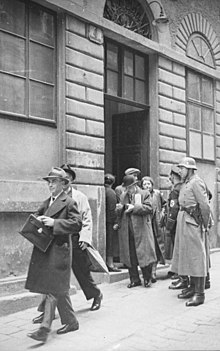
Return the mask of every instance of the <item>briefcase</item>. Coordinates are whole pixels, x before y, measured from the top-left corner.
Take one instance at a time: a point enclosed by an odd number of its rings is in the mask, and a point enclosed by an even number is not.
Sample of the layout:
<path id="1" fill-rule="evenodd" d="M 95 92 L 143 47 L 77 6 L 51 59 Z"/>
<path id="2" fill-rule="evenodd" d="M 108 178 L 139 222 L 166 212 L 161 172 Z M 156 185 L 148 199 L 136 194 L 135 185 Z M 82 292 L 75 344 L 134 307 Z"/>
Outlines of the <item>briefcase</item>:
<path id="1" fill-rule="evenodd" d="M 27 219 L 23 227 L 19 232 L 20 234 L 28 240 L 35 246 L 40 250 L 43 252 L 46 252 L 52 241 L 54 237 L 49 228 L 47 227 L 39 220 L 32 214 L 27 218 Z"/>
<path id="2" fill-rule="evenodd" d="M 95 272 L 108 273 L 109 275 L 109 271 L 103 259 L 97 250 L 91 245 L 89 246 L 87 246 L 86 251 L 87 249 L 87 253 L 90 263 L 89 268 L 91 272 Z"/>

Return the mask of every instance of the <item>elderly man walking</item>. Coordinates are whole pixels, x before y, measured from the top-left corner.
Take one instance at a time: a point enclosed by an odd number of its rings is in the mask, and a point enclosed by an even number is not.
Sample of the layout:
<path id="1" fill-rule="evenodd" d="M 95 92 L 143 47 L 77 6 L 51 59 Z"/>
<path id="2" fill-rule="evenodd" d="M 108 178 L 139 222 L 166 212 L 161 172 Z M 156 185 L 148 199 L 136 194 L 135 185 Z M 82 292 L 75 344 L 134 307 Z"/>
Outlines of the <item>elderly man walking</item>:
<path id="1" fill-rule="evenodd" d="M 186 306 L 197 306 L 204 303 L 205 297 L 204 291 L 205 285 L 205 278 L 207 275 L 209 267 L 209 257 L 207 253 L 207 237 L 207 229 L 209 224 L 210 214 L 210 209 L 205 182 L 194 172 L 197 170 L 195 159 L 186 156 L 178 165 L 183 183 L 179 195 L 179 202 L 180 208 L 177 219 L 177 223 L 176 234 L 173 257 L 172 266 L 171 270 L 180 275 L 187 275 L 191 277 L 191 282 L 192 296 L 189 301 L 186 302 Z"/>

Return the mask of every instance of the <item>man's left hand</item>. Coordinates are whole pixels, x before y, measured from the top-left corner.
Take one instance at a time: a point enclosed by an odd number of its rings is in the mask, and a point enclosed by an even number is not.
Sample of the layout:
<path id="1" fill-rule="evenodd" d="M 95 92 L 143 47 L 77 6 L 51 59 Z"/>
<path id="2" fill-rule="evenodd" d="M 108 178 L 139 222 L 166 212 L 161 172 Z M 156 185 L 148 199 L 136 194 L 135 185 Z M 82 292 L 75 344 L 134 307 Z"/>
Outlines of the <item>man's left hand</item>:
<path id="1" fill-rule="evenodd" d="M 82 241 L 80 242 L 79 243 L 79 247 L 83 250 L 84 250 L 88 247 L 88 243 L 87 243 L 83 241 Z"/>
<path id="2" fill-rule="evenodd" d="M 44 225 L 46 226 L 53 227 L 54 225 L 54 219 L 46 216 L 41 216 L 41 220 Z"/>

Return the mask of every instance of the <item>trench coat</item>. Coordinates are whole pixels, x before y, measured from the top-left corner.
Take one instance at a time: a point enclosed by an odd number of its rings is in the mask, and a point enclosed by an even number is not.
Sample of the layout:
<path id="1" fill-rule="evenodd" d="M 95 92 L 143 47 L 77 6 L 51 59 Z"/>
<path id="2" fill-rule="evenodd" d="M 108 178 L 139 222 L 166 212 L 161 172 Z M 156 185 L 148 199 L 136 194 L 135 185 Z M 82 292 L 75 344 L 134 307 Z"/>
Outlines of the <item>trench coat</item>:
<path id="1" fill-rule="evenodd" d="M 163 225 L 164 227 L 163 220 L 162 209 L 166 202 L 163 198 L 159 190 L 155 189 L 151 192 L 151 199 L 153 210 L 152 225 L 155 243 L 155 248 L 157 256 L 157 262 L 158 260 L 161 264 L 165 264 L 165 237 L 164 230 Z"/>
<path id="2" fill-rule="evenodd" d="M 116 210 L 118 216 L 119 232 L 119 239 L 120 261 L 124 263 L 127 267 L 131 267 L 131 263 L 129 251 L 129 228 L 128 223 L 129 219 L 128 216 L 130 216 L 132 224 L 135 244 L 138 262 L 140 267 L 145 267 L 152 263 L 156 262 L 156 255 L 154 247 L 154 241 L 152 228 L 151 221 L 152 212 L 152 208 L 150 200 L 150 193 L 146 190 L 142 190 L 137 187 L 136 194 L 140 194 L 141 199 L 141 203 L 135 204 L 134 202 L 134 208 L 131 214 L 125 214 L 126 204 L 130 203 L 127 191 L 121 194 L 120 201 L 124 208 Z"/>
<path id="3" fill-rule="evenodd" d="M 45 215 L 54 219 L 54 225 L 51 230 L 54 237 L 52 242 L 47 251 L 44 253 L 34 246 L 30 262 L 25 288 L 32 292 L 46 294 L 50 293 L 54 295 L 64 294 L 69 291 L 70 284 L 71 262 L 72 252 L 70 235 L 77 235 L 81 229 L 82 222 L 81 221 L 81 217 L 77 209 L 76 203 L 66 194 L 63 191 L 59 197 L 49 207 L 50 198 L 44 202 L 35 214 L 36 216 Z"/>
<path id="4" fill-rule="evenodd" d="M 207 255 L 207 233 L 206 231 L 208 226 L 210 215 L 210 208 L 205 185 L 202 179 L 199 178 L 198 175 L 194 175 L 183 184 L 180 190 L 179 199 L 180 210 L 177 217 L 177 223 L 173 257 L 171 270 L 181 275 L 185 275 L 199 277 L 206 276 L 209 268 L 209 255 Z M 202 219 L 202 225 L 198 225 L 192 216 L 185 211 L 181 210 L 181 207 L 190 207 L 195 205 L 199 203 Z"/>

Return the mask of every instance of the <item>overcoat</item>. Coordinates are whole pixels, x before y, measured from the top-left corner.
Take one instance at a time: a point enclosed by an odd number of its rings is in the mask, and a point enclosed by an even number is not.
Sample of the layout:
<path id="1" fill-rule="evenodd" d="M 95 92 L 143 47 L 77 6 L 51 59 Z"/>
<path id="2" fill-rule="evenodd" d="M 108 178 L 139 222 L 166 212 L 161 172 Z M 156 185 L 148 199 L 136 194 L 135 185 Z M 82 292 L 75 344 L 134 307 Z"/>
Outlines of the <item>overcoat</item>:
<path id="1" fill-rule="evenodd" d="M 76 203 L 66 194 L 63 191 L 59 197 L 49 207 L 50 198 L 45 201 L 35 214 L 37 216 L 44 215 L 54 219 L 54 225 L 51 229 L 54 236 L 53 240 L 47 251 L 44 253 L 34 246 L 30 262 L 25 288 L 35 293 L 52 294 L 64 294 L 69 291 L 71 264 L 71 244 L 70 235 L 78 235 L 82 224 L 80 215 L 77 209 Z"/>
<path id="2" fill-rule="evenodd" d="M 202 179 L 201 179 L 196 175 L 194 175 L 185 181 L 180 189 L 179 200 L 180 210 L 177 217 L 177 223 L 173 257 L 171 270 L 181 275 L 195 276 L 196 277 L 206 276 L 208 271 L 209 265 L 206 244 L 207 246 L 206 230 L 209 222 L 210 214 L 210 208 L 205 185 Z M 202 226 L 198 225 L 193 217 L 181 208 L 187 208 L 199 204 L 202 218 Z"/>
<path id="3" fill-rule="evenodd" d="M 129 236 L 128 221 L 130 216 L 132 224 L 135 244 L 138 262 L 140 267 L 144 267 L 156 261 L 156 255 L 154 247 L 154 241 L 152 228 L 151 221 L 152 212 L 152 208 L 150 200 L 150 195 L 148 190 L 141 190 L 138 186 L 135 193 L 140 195 L 141 199 L 141 203 L 136 204 L 134 199 L 134 207 L 133 211 L 129 214 L 125 213 L 126 206 L 129 202 L 129 199 L 127 191 L 121 194 L 120 202 L 123 206 L 123 208 L 119 210 L 116 210 L 118 215 L 119 233 L 119 239 L 120 259 L 127 267 L 131 267 L 131 264 L 129 252 Z"/>
<path id="4" fill-rule="evenodd" d="M 153 209 L 152 224 L 153 231 L 155 243 L 155 248 L 157 256 L 157 262 L 158 260 L 161 264 L 165 264 L 165 239 L 163 219 L 163 213 L 162 209 L 166 202 L 162 196 L 162 195 L 158 189 L 152 189 L 154 190 L 150 193 L 151 195 L 151 200 Z"/>

